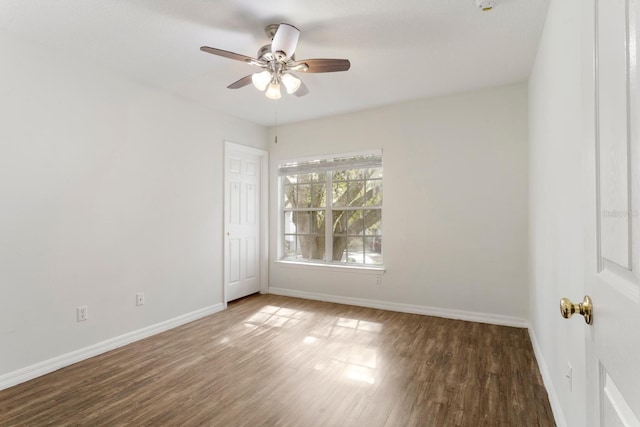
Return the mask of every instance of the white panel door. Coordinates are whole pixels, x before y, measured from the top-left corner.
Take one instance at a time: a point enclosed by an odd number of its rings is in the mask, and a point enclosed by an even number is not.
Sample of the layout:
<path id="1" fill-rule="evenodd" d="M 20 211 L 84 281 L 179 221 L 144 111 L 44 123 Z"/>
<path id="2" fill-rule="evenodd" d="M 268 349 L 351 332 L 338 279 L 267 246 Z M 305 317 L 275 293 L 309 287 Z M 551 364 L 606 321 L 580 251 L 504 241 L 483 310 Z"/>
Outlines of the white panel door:
<path id="1" fill-rule="evenodd" d="M 260 216 L 261 160 L 259 156 L 240 149 L 235 149 L 228 143 L 225 153 L 225 273 L 226 301 L 231 301 L 260 291 L 260 258 L 259 254 L 260 246 Z"/>
<path id="2" fill-rule="evenodd" d="M 585 230 L 587 249 L 586 293 L 591 296 L 594 306 L 593 324 L 589 327 L 586 338 L 588 418 L 593 426 L 640 426 L 640 178 L 640 95 L 637 63 L 638 53 L 638 23 L 640 19 L 640 0 L 596 0 L 593 10 L 595 36 L 586 39 L 595 41 L 596 62 L 595 85 L 595 145 L 588 147 L 593 153 L 587 155 L 590 180 L 595 186 L 590 193 L 589 214 L 594 220 L 588 221 Z"/>

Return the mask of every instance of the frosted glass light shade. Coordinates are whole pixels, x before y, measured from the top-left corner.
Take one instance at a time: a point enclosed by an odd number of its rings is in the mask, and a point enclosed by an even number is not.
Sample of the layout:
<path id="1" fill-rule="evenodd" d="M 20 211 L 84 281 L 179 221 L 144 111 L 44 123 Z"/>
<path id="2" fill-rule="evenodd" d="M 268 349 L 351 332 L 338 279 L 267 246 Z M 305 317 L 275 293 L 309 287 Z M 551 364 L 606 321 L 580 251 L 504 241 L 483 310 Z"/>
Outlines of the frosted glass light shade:
<path id="1" fill-rule="evenodd" d="M 252 74 L 252 83 L 258 90 L 263 91 L 267 88 L 272 78 L 270 72 L 265 70 L 261 72 Z"/>
<path id="2" fill-rule="evenodd" d="M 286 60 L 294 54 L 298 41 L 300 31 L 295 27 L 289 24 L 281 23 L 278 28 L 273 38 L 271 46 L 272 48 L 272 53 L 283 52 Z"/>
<path id="3" fill-rule="evenodd" d="M 270 83 L 265 93 L 265 97 L 275 100 L 280 99 L 281 97 L 280 85 L 277 83 Z"/>
<path id="4" fill-rule="evenodd" d="M 292 94 L 296 92 L 299 88 L 301 85 L 301 80 L 294 76 L 294 75 L 286 73 L 288 74 L 282 74 L 281 80 L 284 85 L 286 89 L 288 94 Z"/>

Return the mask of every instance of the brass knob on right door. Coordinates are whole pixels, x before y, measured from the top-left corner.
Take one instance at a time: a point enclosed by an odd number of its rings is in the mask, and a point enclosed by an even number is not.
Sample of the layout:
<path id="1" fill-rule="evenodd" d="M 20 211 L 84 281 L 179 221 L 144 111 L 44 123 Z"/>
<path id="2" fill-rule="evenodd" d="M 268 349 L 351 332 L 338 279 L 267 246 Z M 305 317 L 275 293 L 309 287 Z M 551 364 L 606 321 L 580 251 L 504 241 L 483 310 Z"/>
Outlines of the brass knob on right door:
<path id="1" fill-rule="evenodd" d="M 590 325 L 593 323 L 593 307 L 591 299 L 588 295 L 584 297 L 582 302 L 575 304 L 568 298 L 562 298 L 560 301 L 560 310 L 562 317 L 567 319 L 571 317 L 574 313 L 578 313 L 584 317 L 586 323 Z"/>

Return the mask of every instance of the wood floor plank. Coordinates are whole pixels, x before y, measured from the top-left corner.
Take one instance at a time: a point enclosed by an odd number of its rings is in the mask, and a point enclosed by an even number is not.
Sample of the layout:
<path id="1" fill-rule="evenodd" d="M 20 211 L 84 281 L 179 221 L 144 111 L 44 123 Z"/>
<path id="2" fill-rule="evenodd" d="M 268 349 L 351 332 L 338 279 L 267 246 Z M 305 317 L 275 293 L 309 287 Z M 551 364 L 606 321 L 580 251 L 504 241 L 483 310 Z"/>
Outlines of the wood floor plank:
<path id="1" fill-rule="evenodd" d="M 95 357 L 0 392 L 0 426 L 80 425 L 105 426 L 325 426 L 408 427 L 414 426 L 554 426 L 554 420 L 526 330 L 269 295 L 255 295 L 230 304 L 228 310 Z"/>

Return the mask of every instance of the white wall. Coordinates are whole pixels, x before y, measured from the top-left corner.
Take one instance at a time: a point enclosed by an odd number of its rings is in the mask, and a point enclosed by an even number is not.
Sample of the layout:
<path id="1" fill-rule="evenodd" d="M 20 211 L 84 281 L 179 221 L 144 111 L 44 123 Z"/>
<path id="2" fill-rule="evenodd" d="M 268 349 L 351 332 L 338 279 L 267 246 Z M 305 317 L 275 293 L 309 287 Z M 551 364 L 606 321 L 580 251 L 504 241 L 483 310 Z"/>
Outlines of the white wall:
<path id="1" fill-rule="evenodd" d="M 266 129 L 204 109 L 109 73 L 100 67 L 30 43 L 0 31 L 0 123 L 0 375 L 148 326 L 222 302 L 223 139 L 261 148 L 266 148 Z M 88 304 L 90 320 L 77 324 L 75 308 Z M 135 292 L 146 292 L 146 306 L 135 307 Z"/>
<path id="2" fill-rule="evenodd" d="M 526 319 L 528 307 L 527 238 L 528 163 L 527 158 L 527 88 L 525 83 L 433 99 L 429 99 L 285 126 L 278 127 L 278 143 L 270 142 L 271 172 L 271 195 L 277 194 L 277 167 L 281 160 L 315 155 L 334 154 L 382 148 L 384 152 L 384 175 L 383 248 L 386 271 L 382 285 L 376 285 L 375 276 L 350 272 L 308 270 L 276 262 L 278 207 L 274 202 L 271 207 L 272 259 L 270 267 L 270 286 L 280 292 L 303 292 L 504 316 L 510 319 Z"/>
<path id="3" fill-rule="evenodd" d="M 559 425 L 586 425 L 585 412 L 585 328 L 583 322 L 562 320 L 558 307 L 560 298 L 569 297 L 574 300 L 581 300 L 583 294 L 584 272 L 583 215 L 581 207 L 583 182 L 582 105 L 581 9 L 588 3 L 581 0 L 552 0 L 529 84 L 530 172 L 530 229 L 531 261 L 530 322 L 539 353 L 539 361 L 547 375 L 546 381 L 554 411 Z M 568 362 L 573 366 L 573 391 L 570 392 L 566 376 Z"/>

